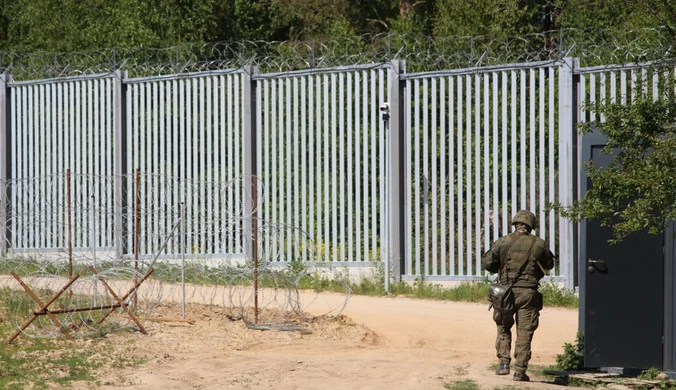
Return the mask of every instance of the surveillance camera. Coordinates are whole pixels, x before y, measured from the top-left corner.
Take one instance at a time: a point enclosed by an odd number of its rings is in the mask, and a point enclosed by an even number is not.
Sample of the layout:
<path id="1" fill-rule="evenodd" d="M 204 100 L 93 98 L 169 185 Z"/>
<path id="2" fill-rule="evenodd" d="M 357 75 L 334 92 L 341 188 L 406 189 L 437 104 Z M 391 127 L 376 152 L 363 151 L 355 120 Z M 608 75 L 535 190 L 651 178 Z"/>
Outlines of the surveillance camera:
<path id="1" fill-rule="evenodd" d="M 389 103 L 384 103 L 380 105 L 380 111 L 383 112 L 389 112 L 390 106 L 389 108 Z"/>

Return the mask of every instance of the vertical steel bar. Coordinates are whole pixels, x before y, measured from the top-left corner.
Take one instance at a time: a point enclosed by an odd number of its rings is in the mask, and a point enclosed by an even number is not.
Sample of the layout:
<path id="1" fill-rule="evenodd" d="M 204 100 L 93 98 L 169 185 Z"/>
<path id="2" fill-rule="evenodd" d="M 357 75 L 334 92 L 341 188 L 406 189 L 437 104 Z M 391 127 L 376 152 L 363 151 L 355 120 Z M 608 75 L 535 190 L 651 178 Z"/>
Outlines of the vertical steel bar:
<path id="1" fill-rule="evenodd" d="M 538 158 L 538 172 L 539 206 L 538 235 L 545 240 L 547 239 L 547 229 L 545 209 L 545 202 L 546 188 L 545 173 L 546 171 L 545 166 L 546 162 L 545 157 L 545 139 L 546 135 L 545 130 L 545 124 L 546 120 L 545 111 L 545 98 L 547 90 L 545 84 L 545 68 L 540 67 L 538 74 L 538 96 L 539 100 L 538 105 L 539 119 Z M 554 74 L 550 73 L 548 77 L 552 78 Z"/>
<path id="2" fill-rule="evenodd" d="M 333 261 L 343 260 L 339 257 L 340 252 L 341 242 L 339 238 L 338 229 L 339 216 L 338 215 L 338 170 L 338 132 L 339 122 L 336 104 L 336 98 L 338 94 L 336 90 L 337 89 L 336 74 L 332 72 L 331 77 L 331 107 L 330 111 L 331 115 L 330 121 L 331 133 L 331 164 L 331 179 L 329 183 L 331 190 L 330 197 L 331 207 L 331 221 L 332 228 L 331 232 L 332 254 Z"/>
<path id="3" fill-rule="evenodd" d="M 205 175 L 208 171 L 207 167 L 206 154 L 206 119 L 208 115 L 206 111 L 205 104 L 209 98 L 205 92 L 205 81 L 206 77 L 199 77 L 199 94 L 197 97 L 199 104 L 198 108 L 199 130 L 196 135 L 198 139 L 199 147 L 199 161 L 195 168 L 195 176 L 196 184 L 199 183 L 199 200 L 196 199 L 196 204 L 200 205 L 195 209 L 200 211 L 195 221 L 195 234 L 197 242 L 196 244 L 202 254 L 207 252 L 205 228 L 208 226 L 207 218 L 206 199 L 206 186 Z"/>
<path id="4" fill-rule="evenodd" d="M 352 263 L 355 255 L 354 244 L 354 189 L 353 182 L 357 176 L 354 172 L 354 145 L 353 112 L 352 105 L 353 93 L 352 72 L 347 73 L 347 102 L 345 106 L 341 105 L 347 112 L 347 149 L 346 153 L 347 157 L 347 219 L 347 254 L 348 256 L 346 260 Z M 345 165 L 341 163 L 341 168 Z"/>
<path id="5" fill-rule="evenodd" d="M 404 105 L 405 124 L 403 134 L 405 145 L 405 149 L 403 155 L 406 179 L 403 184 L 405 188 L 405 198 L 409 200 L 408 204 L 404 206 L 405 210 L 405 220 L 408 227 L 405 235 L 406 239 L 405 250 L 406 256 L 404 272 L 410 276 L 413 272 L 413 264 L 414 258 L 417 264 L 418 259 L 413 256 L 414 250 L 413 246 L 415 234 L 414 228 L 417 229 L 417 225 L 412 222 L 413 214 L 412 210 L 417 204 L 417 200 L 412 198 L 413 190 L 412 186 L 418 181 L 413 179 L 415 174 L 412 170 L 412 154 L 414 147 L 412 143 L 412 139 L 411 131 L 416 131 L 412 126 L 412 107 L 413 103 L 412 90 L 412 80 L 406 80 L 406 96 Z"/>
<path id="6" fill-rule="evenodd" d="M 449 200 L 446 194 L 446 185 L 448 179 L 446 175 L 447 163 L 447 152 L 446 145 L 447 129 L 446 118 L 447 114 L 446 109 L 446 81 L 443 77 L 439 79 L 439 122 L 440 120 L 439 149 L 440 166 L 439 193 L 441 194 L 440 203 L 440 216 L 439 220 L 440 226 L 440 266 L 439 273 L 444 276 L 447 275 L 447 260 L 448 256 L 446 243 L 447 241 L 446 233 L 447 229 L 446 214 L 447 203 Z M 453 186 L 449 179 L 448 186 Z"/>
<path id="7" fill-rule="evenodd" d="M 422 204 L 421 195 L 423 175 L 420 165 L 421 161 L 420 151 L 421 141 L 420 139 L 422 131 L 420 123 L 420 80 L 416 79 L 414 82 L 414 96 L 412 100 L 414 101 L 414 118 L 415 122 L 414 127 L 414 149 L 415 149 L 413 181 L 414 186 L 414 199 L 415 219 L 414 224 L 415 228 L 414 235 L 414 247 L 415 271 L 415 275 L 421 275 L 421 249 L 424 244 L 424 238 L 421 244 L 421 236 L 424 232 L 421 228 L 421 202 Z"/>
<path id="8" fill-rule="evenodd" d="M 420 114 L 422 117 L 422 127 L 418 129 L 422 137 L 422 170 L 419 176 L 421 178 L 422 198 L 422 215 L 423 241 L 422 245 L 423 253 L 423 266 L 421 272 L 425 275 L 429 275 L 430 267 L 430 253 L 433 248 L 430 248 L 430 236 L 429 199 L 430 198 L 429 189 L 429 120 L 429 82 L 427 77 L 422 80 L 422 111 Z"/>
<path id="9" fill-rule="evenodd" d="M 214 166 L 214 159 L 216 150 L 213 140 L 214 129 L 212 124 L 213 116 L 212 105 L 214 98 L 212 83 L 213 77 L 206 77 L 206 89 L 205 94 L 202 99 L 206 101 L 206 110 L 205 114 L 206 124 L 203 134 L 203 138 L 206 138 L 205 147 L 201 152 L 205 155 L 206 167 L 202 169 L 207 174 L 202 178 L 205 188 L 205 198 L 202 199 L 202 204 L 206 203 L 206 212 L 204 218 L 204 223 L 206 227 L 202 233 L 206 235 L 204 241 L 205 253 L 214 254 L 214 237 L 216 233 L 213 228 L 215 220 L 213 216 L 213 203 L 214 195 L 212 191 L 214 186 L 214 180 L 213 176 Z M 254 111 L 250 113 L 254 116 Z"/>
<path id="10" fill-rule="evenodd" d="M 14 87 L 10 89 L 10 100 L 11 107 L 10 118 L 10 128 L 11 156 L 15 159 L 15 163 L 8 167 L 12 171 L 8 174 L 13 180 L 12 184 L 14 184 L 15 190 L 11 192 L 11 204 L 15 205 L 15 208 L 19 208 L 20 200 L 18 194 L 20 187 L 18 179 L 18 175 L 20 163 L 22 156 L 20 144 L 21 139 L 20 134 L 21 125 L 19 125 L 21 112 L 21 87 Z M 18 221 L 13 223 L 14 227 L 14 234 L 10 235 L 9 240 L 9 246 L 18 247 L 17 236 L 20 232 Z M 9 76 L 2 75 L 1 77 L 6 77 L 4 81 L 8 81 Z M 12 213 L 15 214 L 17 210 Z"/>
<path id="11" fill-rule="evenodd" d="M 362 184 L 363 190 L 363 212 L 364 252 L 363 261 L 369 261 L 370 259 L 369 254 L 370 248 L 369 237 L 370 239 L 369 228 L 369 204 L 368 200 L 369 194 L 369 189 L 368 185 L 369 181 L 369 162 L 368 153 L 369 147 L 368 140 L 369 128 L 368 121 L 369 117 L 368 102 L 369 91 L 368 82 L 369 78 L 366 69 L 362 73 L 362 88 L 363 92 L 362 99 L 363 125 L 362 135 L 363 141 L 362 145 L 363 149 L 362 157 L 363 159 L 363 180 Z"/>
<path id="12" fill-rule="evenodd" d="M 281 167 L 278 167 L 279 151 L 282 145 L 278 145 L 278 116 L 277 111 L 278 103 L 280 100 L 277 91 L 277 80 L 273 80 L 271 83 L 271 90 L 272 102 L 271 100 L 272 111 L 270 120 L 271 126 L 270 138 L 272 141 L 272 146 L 270 153 L 272 164 L 271 180 L 273 189 L 272 194 L 272 222 L 279 224 L 278 214 L 279 204 L 277 198 L 281 181 L 280 176 L 278 173 Z M 278 247 L 279 233 L 275 231 L 275 236 L 271 244 L 271 249 L 276 259 L 278 259 L 276 251 Z"/>
<path id="13" fill-rule="evenodd" d="M 455 87 L 454 82 L 455 78 L 452 76 L 448 76 L 448 91 L 449 95 L 448 100 L 449 104 L 448 109 L 449 121 L 448 119 L 449 131 L 448 137 L 449 143 L 448 149 L 449 151 L 449 167 L 448 171 L 449 177 L 449 265 L 449 275 L 456 275 L 455 265 L 460 263 L 456 261 L 456 245 L 457 235 L 455 219 L 456 207 L 455 203 L 456 193 L 455 179 L 456 175 L 455 136 L 456 129 L 455 112 Z"/>
<path id="14" fill-rule="evenodd" d="M 472 215 L 473 205 L 472 201 L 473 190 L 472 186 L 473 180 L 472 174 L 473 168 L 472 153 L 473 155 L 472 118 L 473 105 L 472 98 L 472 83 L 473 75 L 466 75 L 465 89 L 466 109 L 465 115 L 466 147 L 466 167 L 465 171 L 466 177 L 466 198 L 467 206 L 465 207 L 466 219 L 466 271 L 468 276 L 473 274 L 473 255 L 473 219 Z"/>
<path id="15" fill-rule="evenodd" d="M 242 101 L 243 113 L 242 144 L 242 165 L 243 173 L 248 179 L 243 182 L 247 187 L 242 195 L 245 211 L 251 218 L 245 218 L 244 232 L 250 232 L 242 239 L 249 240 L 246 244 L 248 249 L 247 254 L 257 262 L 258 258 L 257 204 L 258 206 L 257 189 L 257 163 L 256 159 L 257 137 L 256 119 L 255 117 L 257 109 L 256 95 L 256 82 L 253 77 L 257 72 L 257 68 L 251 67 L 246 67 L 242 75 Z M 252 194 L 251 199 L 243 194 Z"/>
<path id="16" fill-rule="evenodd" d="M 270 88 L 271 90 L 270 80 L 262 80 L 263 84 L 262 88 L 263 96 L 263 108 L 262 112 L 263 120 L 263 125 L 262 134 L 264 138 L 263 169 L 263 180 L 271 186 L 270 190 L 264 191 L 263 198 L 263 220 L 274 221 L 271 213 L 274 208 L 274 204 L 271 200 L 271 193 L 275 194 L 274 185 L 276 175 L 271 165 L 274 161 L 273 153 L 275 149 L 271 146 L 271 139 L 274 144 L 274 136 L 271 130 L 271 119 Z M 265 257 L 266 262 L 271 261 L 271 256 L 270 249 L 272 245 L 270 229 L 266 229 L 264 240 L 266 244 Z M 274 110 L 274 104 L 272 104 L 272 110 Z M 273 82 L 272 88 L 275 88 Z M 272 127 L 274 130 L 274 122 Z"/>
<path id="17" fill-rule="evenodd" d="M 258 260 L 258 220 L 257 209 L 255 206 L 252 212 L 252 245 L 253 273 L 254 295 L 254 324 L 257 325 L 259 317 L 259 286 L 258 273 L 259 269 Z M 252 202 L 254 205 L 258 204 L 258 181 L 255 172 L 252 176 Z"/>
<path id="18" fill-rule="evenodd" d="M 465 237 L 464 215 L 465 215 L 463 206 L 464 202 L 463 198 L 465 185 L 464 182 L 464 175 L 463 146 L 465 126 L 464 127 L 463 96 L 464 92 L 463 87 L 463 77 L 459 75 L 456 79 L 457 83 L 457 169 L 457 190 L 458 202 L 457 200 L 458 233 L 457 237 L 458 241 L 457 275 L 465 275 L 464 267 L 465 255 L 464 251 L 465 245 L 464 241 Z"/>
<path id="19" fill-rule="evenodd" d="M 139 248 L 140 230 L 139 226 L 140 214 L 140 170 L 141 169 L 137 168 L 135 174 L 135 183 L 134 187 L 135 191 L 135 198 L 134 205 L 135 209 L 134 216 L 134 280 L 135 286 L 138 282 L 138 274 Z M 133 308 L 137 308 L 137 294 L 134 294 Z"/>
<path id="20" fill-rule="evenodd" d="M 307 146 L 307 77 L 302 77 L 300 81 L 300 116 L 298 120 L 300 121 L 300 155 L 296 157 L 296 161 L 300 161 L 300 171 L 296 167 L 296 175 L 300 174 L 300 194 L 296 196 L 300 199 L 300 216 L 301 220 L 299 225 L 304 235 L 308 233 L 308 209 L 310 205 L 308 202 L 308 193 L 307 176 L 308 164 L 307 157 L 308 157 Z M 307 250 L 302 250 L 300 261 L 308 261 L 307 254 Z"/>
<path id="21" fill-rule="evenodd" d="M 73 275 L 73 248 L 72 239 L 73 235 L 72 232 L 71 195 L 71 180 L 70 169 L 66 169 L 66 194 L 67 220 L 68 224 L 67 229 L 67 243 L 69 264 L 68 267 L 68 276 L 70 279 Z"/>
<path id="22" fill-rule="evenodd" d="M 286 164 L 285 164 L 287 172 L 286 179 L 286 222 L 287 226 L 294 226 L 294 216 L 297 210 L 294 210 L 294 199 L 296 198 L 294 190 L 295 171 L 294 170 L 295 157 L 293 153 L 295 147 L 293 126 L 292 107 L 296 107 L 292 99 L 293 85 L 292 79 L 287 77 L 285 81 L 285 87 L 286 97 L 284 101 L 286 110 L 286 130 L 285 134 Z M 293 241 L 298 231 L 294 231 L 286 236 L 287 257 L 287 261 L 294 261 L 294 254 Z"/>
<path id="23" fill-rule="evenodd" d="M 520 118 L 516 120 L 520 121 L 520 133 L 518 141 L 518 148 L 520 151 L 520 157 L 519 162 L 520 172 L 519 176 L 520 180 L 520 196 L 519 209 L 527 209 L 527 183 L 526 179 L 527 173 L 527 139 L 527 116 L 526 111 L 527 99 L 526 74 L 525 70 L 521 70 L 519 74 L 520 76 L 520 93 L 519 97 L 520 107 Z"/>
<path id="24" fill-rule="evenodd" d="M 333 260 L 333 242 L 331 241 L 330 230 L 331 217 L 330 214 L 330 194 L 329 190 L 330 186 L 329 166 L 330 162 L 329 147 L 330 134 L 329 87 L 329 79 L 326 73 L 323 77 L 323 93 L 323 104 L 324 108 L 323 112 L 324 126 L 323 138 L 324 144 L 324 156 L 323 160 L 324 174 L 323 178 L 324 212 L 324 233 L 323 240 L 325 247 L 325 261 Z"/>
<path id="25" fill-rule="evenodd" d="M 483 74 L 483 93 L 484 91 L 482 111 L 484 115 L 483 120 L 483 173 L 483 186 L 482 190 L 483 194 L 483 241 L 482 245 L 483 249 L 478 251 L 479 263 L 481 254 L 489 249 L 490 245 L 490 216 L 489 212 L 491 207 L 490 202 L 490 156 L 489 152 L 491 145 L 490 131 L 491 126 L 490 117 L 491 108 L 490 101 L 490 73 Z M 482 274 L 481 268 L 476 275 Z"/>
<path id="26" fill-rule="evenodd" d="M 511 71 L 511 125 L 511 165 L 510 163 L 511 179 L 510 185 L 511 187 L 511 210 L 510 217 L 514 215 L 519 207 L 517 193 L 518 186 L 517 175 L 519 164 L 519 155 L 517 155 L 517 149 L 518 137 L 517 126 L 519 122 L 519 118 L 517 112 L 517 105 L 518 101 L 517 96 L 518 91 L 517 82 L 518 77 L 516 71 Z"/>
<path id="27" fill-rule="evenodd" d="M 492 208 L 491 223 L 493 235 L 490 241 L 493 242 L 499 238 L 501 226 L 498 224 L 501 218 L 499 204 L 500 195 L 499 188 L 500 181 L 499 170 L 499 166 L 500 150 L 498 145 L 499 135 L 499 120 L 500 108 L 498 101 L 500 95 L 499 90 L 499 74 L 495 70 L 492 74 L 492 111 L 493 115 L 492 130 L 492 166 L 493 170 L 492 181 L 493 185 L 492 196 Z"/>
<path id="28" fill-rule="evenodd" d="M 387 278 L 388 288 L 385 292 L 389 293 L 389 273 L 390 269 L 389 264 L 389 243 L 390 233 L 389 216 L 386 210 L 388 206 L 388 200 L 385 196 L 385 188 L 387 185 L 387 178 L 386 165 L 389 160 L 389 156 L 387 144 L 388 139 L 387 134 L 387 122 L 380 119 L 378 128 L 379 155 L 378 190 L 378 198 L 380 205 L 378 212 L 379 229 L 378 234 L 380 237 L 380 261 L 385 263 L 387 270 L 385 274 Z M 384 70 L 381 68 L 377 70 L 378 100 L 382 102 L 387 101 L 387 96 L 385 92 L 385 84 L 386 82 Z M 372 111 L 376 112 L 375 106 Z"/>
<path id="29" fill-rule="evenodd" d="M 528 146 L 529 152 L 529 164 L 530 170 L 529 175 L 530 203 L 529 210 L 536 215 L 538 215 L 538 210 L 536 207 L 536 162 L 535 158 L 536 144 L 536 126 L 535 122 L 536 118 L 536 84 L 535 69 L 529 69 L 529 90 L 530 94 L 529 101 L 530 112 L 529 116 L 530 120 L 529 127 L 529 137 L 530 141 Z"/>
<path id="30" fill-rule="evenodd" d="M 501 197 L 501 219 L 502 223 L 501 230 L 502 235 L 507 234 L 509 221 L 508 214 L 510 207 L 509 200 L 508 177 L 509 168 L 508 163 L 508 140 L 509 123 L 508 119 L 509 109 L 509 98 L 508 79 L 509 77 L 506 71 L 501 71 L 501 99 L 502 103 L 501 107 L 502 121 L 502 128 L 501 137 L 502 145 L 501 156 L 502 178 L 501 182 L 502 186 Z"/>
<path id="31" fill-rule="evenodd" d="M 307 236 L 311 239 L 315 239 L 317 235 L 315 228 L 316 217 L 318 213 L 316 208 L 315 197 L 317 190 L 315 186 L 315 180 L 317 169 L 315 162 L 315 154 L 317 150 L 314 137 L 317 132 L 318 126 L 316 126 L 314 117 L 315 111 L 313 108 L 315 104 L 314 100 L 316 95 L 314 79 L 314 76 L 307 76 L 308 94 L 308 99 L 307 103 L 308 111 L 308 119 L 307 121 L 309 129 L 308 134 L 308 153 L 309 169 L 307 174 L 309 179 L 308 198 L 309 231 Z M 315 248 L 312 253 L 317 253 L 311 260 L 314 261 L 319 261 L 318 255 L 317 241 L 314 241 Z"/>
<path id="32" fill-rule="evenodd" d="M 548 146 L 547 150 L 548 154 L 548 199 L 550 203 L 556 202 L 555 184 L 556 180 L 555 163 L 555 133 L 556 129 L 555 124 L 555 112 L 557 109 L 557 102 L 555 93 L 556 79 L 559 73 L 559 69 L 554 67 L 549 67 L 549 84 L 548 91 L 549 95 L 548 114 Z M 556 225 L 555 220 L 556 216 L 554 210 L 550 210 L 548 218 L 549 226 L 549 237 L 548 241 L 552 253 L 557 253 L 556 230 Z"/>
<path id="33" fill-rule="evenodd" d="M 438 239 L 438 191 L 437 162 L 441 154 L 437 148 L 437 140 L 438 136 L 437 125 L 437 104 L 438 100 L 437 89 L 437 78 L 431 78 L 431 95 L 432 99 L 431 106 L 431 128 L 427 129 L 427 133 L 431 134 L 431 158 L 432 162 L 431 167 L 431 196 L 432 204 L 431 221 L 432 219 L 431 227 L 432 243 L 431 247 L 432 251 L 431 267 L 427 273 L 433 275 L 438 275 L 438 254 L 440 250 Z"/>
<path id="34" fill-rule="evenodd" d="M 474 95 L 475 100 L 474 105 L 475 120 L 474 127 L 474 219 L 474 269 L 472 274 L 476 276 L 481 275 L 481 248 L 482 244 L 481 233 L 481 213 L 482 209 L 481 198 L 482 191 L 481 182 L 481 148 L 482 144 L 481 133 L 481 115 L 482 111 L 481 100 L 481 75 L 476 73 L 473 77 L 475 82 Z"/>
<path id="35" fill-rule="evenodd" d="M 234 150 L 236 146 L 234 144 L 234 137 L 235 127 L 233 110 L 234 102 L 233 93 L 234 77 L 228 74 L 227 79 L 227 136 L 227 165 L 223 168 L 227 170 L 227 179 L 228 183 L 227 196 L 227 209 L 228 215 L 232 215 L 236 212 L 237 208 L 234 204 L 234 182 L 233 180 L 235 176 L 234 165 Z M 236 244 L 233 240 L 234 232 L 230 232 L 227 249 L 231 251 L 236 248 Z M 275 113 L 273 110 L 273 118 L 275 117 Z M 276 188 L 274 183 L 273 181 L 273 188 Z M 277 150 L 273 146 L 273 150 Z"/>
<path id="36" fill-rule="evenodd" d="M 379 106 L 377 102 L 379 97 L 377 91 L 377 84 L 378 80 L 376 71 L 370 70 L 371 84 L 371 104 L 370 108 L 371 118 L 371 129 L 370 133 L 371 137 L 371 163 L 372 171 L 370 179 L 371 187 L 370 195 L 371 203 L 371 250 L 372 256 L 371 260 L 375 261 L 378 253 L 378 245 L 377 236 L 378 232 L 377 217 L 378 212 L 377 203 L 378 198 L 377 185 L 378 178 L 377 167 L 377 137 L 379 121 L 378 116 L 378 111 L 374 108 Z"/>
<path id="37" fill-rule="evenodd" d="M 10 99 L 11 93 L 7 84 L 8 80 L 8 74 L 0 74 L 0 150 L 4 157 L 0 159 L 0 257 L 5 257 L 7 250 L 7 230 L 8 212 L 9 206 L 7 197 L 9 173 L 9 167 L 11 159 L 16 157 L 12 154 L 10 142 L 11 138 L 11 131 L 8 125 L 14 120 L 13 116 L 10 112 Z"/>
<path id="38" fill-rule="evenodd" d="M 350 156 L 346 153 L 345 146 L 345 141 L 346 137 L 345 128 L 345 82 L 344 73 L 341 72 L 338 76 L 338 128 L 339 137 L 337 145 L 338 147 L 337 153 L 342 158 L 336 160 L 338 167 L 333 171 L 338 171 L 339 175 L 338 183 L 338 196 L 334 205 L 337 203 L 341 213 L 334 214 L 334 218 L 339 220 L 340 237 L 339 242 L 340 253 L 339 258 L 340 261 L 347 261 L 346 250 L 346 229 L 345 218 L 346 214 L 345 197 L 345 167 L 344 158 Z"/>
<path id="39" fill-rule="evenodd" d="M 573 199 L 573 174 L 572 170 L 574 153 L 573 148 L 573 134 L 575 127 L 573 121 L 574 95 L 573 90 L 574 86 L 573 71 L 575 64 L 573 59 L 567 57 L 560 68 L 561 76 L 559 80 L 560 101 L 559 120 L 560 129 L 559 134 L 559 200 L 562 206 L 566 207 L 572 205 Z M 573 226 L 570 220 L 561 217 L 559 221 L 560 253 L 560 261 L 561 273 L 565 280 L 565 287 L 571 290 L 574 286 L 573 269 L 573 250 Z"/>

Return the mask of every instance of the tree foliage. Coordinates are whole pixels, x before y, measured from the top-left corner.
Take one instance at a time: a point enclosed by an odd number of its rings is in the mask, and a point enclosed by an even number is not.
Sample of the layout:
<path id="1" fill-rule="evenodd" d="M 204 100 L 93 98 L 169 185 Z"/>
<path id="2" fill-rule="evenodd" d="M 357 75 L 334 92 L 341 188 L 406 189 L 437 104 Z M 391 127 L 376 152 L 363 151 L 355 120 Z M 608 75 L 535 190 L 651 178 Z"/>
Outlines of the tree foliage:
<path id="1" fill-rule="evenodd" d="M 676 99 L 671 95 L 655 101 L 650 96 L 643 96 L 631 105 L 603 104 L 593 108 L 606 116 L 604 121 L 587 122 L 581 128 L 582 134 L 597 131 L 607 137 L 607 143 L 602 152 L 613 157 L 609 165 L 604 167 L 593 161 L 586 164 L 592 186 L 581 200 L 562 210 L 562 214 L 576 221 L 587 219 L 599 220 L 603 226 L 612 226 L 614 233 L 614 241 L 620 240 L 628 234 L 645 229 L 654 235 L 662 232 L 668 220 L 676 219 L 676 152 Z"/>
<path id="2" fill-rule="evenodd" d="M 449 36 L 486 36 L 496 38 L 519 36 L 565 28 L 638 28 L 675 25 L 676 6 L 662 0 L 445 0 L 147 0 L 0 0 L 0 49 L 14 51 L 75 51 L 117 47 L 168 47 L 188 43 L 242 40 L 314 40 L 339 35 L 376 34 L 386 32 Z"/>

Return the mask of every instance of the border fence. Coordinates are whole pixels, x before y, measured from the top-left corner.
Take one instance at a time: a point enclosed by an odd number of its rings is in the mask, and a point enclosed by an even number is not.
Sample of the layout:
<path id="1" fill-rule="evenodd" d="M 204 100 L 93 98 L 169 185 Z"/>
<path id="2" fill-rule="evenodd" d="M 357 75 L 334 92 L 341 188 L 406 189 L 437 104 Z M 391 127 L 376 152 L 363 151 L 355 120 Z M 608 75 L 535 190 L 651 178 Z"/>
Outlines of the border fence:
<path id="1" fill-rule="evenodd" d="M 555 60 L 413 73 L 407 73 L 405 60 L 370 64 L 267 73 L 253 67 L 130 78 L 125 71 L 15 82 L 10 74 L 0 75 L 0 149 L 6 158 L 0 160 L 2 253 L 6 257 L 15 252 L 61 250 L 65 226 L 77 232 L 72 241 L 75 250 L 105 251 L 121 258 L 132 255 L 134 238 L 139 236 L 141 255 L 152 255 L 180 209 L 184 206 L 188 252 L 220 259 L 251 256 L 253 242 L 235 232 L 252 230 L 251 211 L 271 225 L 295 228 L 259 231 L 260 242 L 278 246 L 267 251 L 265 261 L 284 265 L 292 261 L 320 261 L 350 268 L 381 265 L 396 278 L 441 281 L 476 280 L 484 277 L 479 258 L 492 241 L 509 231 L 509 219 L 519 208 L 534 210 L 541 224 L 537 231 L 558 257 L 551 279 L 575 287 L 575 226 L 546 208 L 551 201 L 569 205 L 577 195 L 576 123 L 596 118 L 582 109 L 587 104 L 651 93 L 656 97 L 674 87 L 674 66 L 655 69 L 651 64 L 582 68 L 574 57 Z M 144 214 L 135 233 L 131 209 L 136 203 L 136 187 Z M 251 195 L 253 176 L 262 182 L 257 205 Z M 653 80 L 649 92 L 636 87 L 641 80 Z M 164 247 L 166 256 L 177 255 L 178 247 Z M 66 206 L 74 208 L 72 221 L 63 213 Z M 240 215 L 235 228 L 225 215 Z M 73 172 L 74 181 L 65 181 L 66 170 Z M 142 173 L 142 180 L 134 182 L 135 172 Z M 313 251 L 303 250 L 302 245 L 314 245 Z M 242 185 L 225 185 L 240 180 Z"/>

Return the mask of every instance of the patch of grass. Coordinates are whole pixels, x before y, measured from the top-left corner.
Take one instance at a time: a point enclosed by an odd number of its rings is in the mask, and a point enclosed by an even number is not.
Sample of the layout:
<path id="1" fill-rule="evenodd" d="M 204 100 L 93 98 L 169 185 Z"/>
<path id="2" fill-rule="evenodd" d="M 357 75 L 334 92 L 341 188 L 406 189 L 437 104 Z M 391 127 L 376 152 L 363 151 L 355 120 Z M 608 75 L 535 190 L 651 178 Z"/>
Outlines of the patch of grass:
<path id="1" fill-rule="evenodd" d="M 653 380 L 662 372 L 658 369 L 653 367 L 648 369 L 641 372 L 637 377 L 637 379 L 644 380 Z"/>
<path id="2" fill-rule="evenodd" d="M 480 388 L 476 381 L 467 379 L 467 380 L 456 381 L 449 383 L 444 383 L 444 388 L 451 390 L 480 390 Z"/>
<path id="3" fill-rule="evenodd" d="M 488 304 L 487 296 L 490 283 L 488 279 L 471 282 L 462 282 L 454 287 L 444 287 L 438 284 L 430 283 L 419 278 L 412 283 L 400 282 L 390 284 L 390 294 L 394 296 L 404 296 L 416 298 L 465 302 L 479 302 Z M 579 299 L 574 292 L 563 288 L 553 283 L 543 283 L 540 288 L 546 306 L 555 307 L 567 307 L 574 308 L 579 306 Z M 362 278 L 358 283 L 346 282 L 349 289 L 354 295 L 386 296 L 384 281 L 381 275 L 377 274 L 370 278 Z M 307 276 L 302 278 L 299 287 L 303 289 L 313 289 L 322 291 L 345 292 L 345 283 L 344 279 L 336 280 Z"/>
<path id="4" fill-rule="evenodd" d="M 68 340 L 56 339 L 38 339 L 20 336 L 10 345 L 6 345 L 0 349 L 0 389 L 17 390 L 30 388 L 35 390 L 68 387 L 77 382 L 97 383 L 97 371 L 106 366 L 132 366 L 142 363 L 114 355 L 112 345 L 107 345 L 108 341 L 100 338 Z M 0 342 L 5 343 L 16 329 L 6 314 L 16 311 L 16 305 L 9 302 L 11 295 L 9 288 L 0 289 Z"/>
<path id="5" fill-rule="evenodd" d="M 541 283 L 539 290 L 543 295 L 544 306 L 557 307 L 566 307 L 577 308 L 579 305 L 579 299 L 574 291 L 563 288 L 552 282 Z"/>

